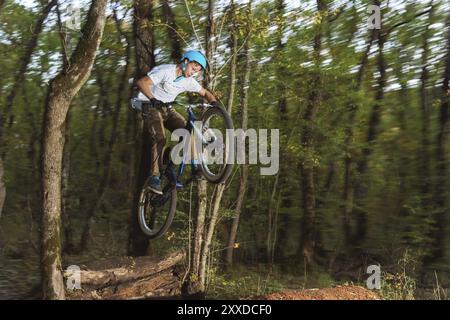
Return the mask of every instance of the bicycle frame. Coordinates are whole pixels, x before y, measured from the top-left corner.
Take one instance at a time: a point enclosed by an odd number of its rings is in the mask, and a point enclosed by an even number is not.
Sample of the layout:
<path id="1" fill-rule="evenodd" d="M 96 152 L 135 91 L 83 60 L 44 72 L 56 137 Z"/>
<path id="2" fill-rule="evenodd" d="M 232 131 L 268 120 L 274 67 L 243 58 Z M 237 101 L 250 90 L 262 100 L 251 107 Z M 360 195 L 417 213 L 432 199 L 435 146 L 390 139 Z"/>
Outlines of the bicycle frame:
<path id="1" fill-rule="evenodd" d="M 198 119 L 192 109 L 200 107 L 204 108 L 208 108 L 208 105 L 201 104 L 203 105 L 182 105 L 186 108 L 188 115 L 188 119 L 185 128 L 192 135 L 193 130 L 197 136 L 201 137 L 203 143 L 207 143 L 203 136 L 201 131 L 195 126 L 195 121 Z M 175 184 L 176 188 L 179 189 L 183 187 L 183 185 L 180 180 L 184 172 L 187 162 L 187 158 L 188 154 L 185 153 L 178 169 L 177 175 L 173 170 L 174 164 L 172 160 L 170 160 L 166 170 L 170 178 Z M 199 163 L 195 163 L 194 158 L 191 162 L 191 166 L 200 165 Z M 191 141 L 190 149 L 194 148 Z M 188 183 L 193 179 L 191 178 L 185 183 Z"/>

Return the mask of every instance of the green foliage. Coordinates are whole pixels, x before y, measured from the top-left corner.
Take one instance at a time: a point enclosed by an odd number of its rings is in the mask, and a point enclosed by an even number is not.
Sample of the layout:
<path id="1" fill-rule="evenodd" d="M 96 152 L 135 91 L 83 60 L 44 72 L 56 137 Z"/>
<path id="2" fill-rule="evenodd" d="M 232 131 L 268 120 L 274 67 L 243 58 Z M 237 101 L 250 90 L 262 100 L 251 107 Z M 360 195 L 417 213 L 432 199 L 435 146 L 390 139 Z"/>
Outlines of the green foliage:
<path id="1" fill-rule="evenodd" d="M 241 126 L 241 99 L 245 57 L 243 51 L 245 41 L 249 41 L 252 56 L 248 102 L 248 128 L 280 130 L 280 170 L 278 176 L 260 176 L 260 165 L 250 165 L 248 185 L 239 226 L 235 259 L 237 266 L 229 272 L 222 271 L 222 258 L 231 220 L 235 216 L 239 179 L 238 170 L 227 184 L 220 210 L 220 219 L 214 244 L 214 263 L 211 267 L 210 295 L 217 297 L 236 297 L 267 293 L 290 287 L 329 286 L 344 279 L 360 277 L 361 269 L 341 270 L 372 258 L 397 267 L 386 271 L 383 296 L 388 299 L 412 299 L 421 280 L 402 267 L 411 265 L 410 256 L 399 262 L 393 251 L 407 249 L 418 253 L 414 259 L 415 271 L 423 270 L 434 282 L 434 269 L 421 265 L 423 257 L 432 249 L 439 207 L 434 206 L 435 190 L 438 182 L 436 152 L 441 106 L 441 88 L 444 65 L 446 31 L 444 27 L 449 5 L 437 0 L 434 16 L 412 17 L 427 8 L 427 3 L 407 2 L 404 6 L 387 8 L 383 3 L 383 26 L 387 28 L 408 20 L 390 33 L 383 51 L 387 82 L 382 101 L 377 101 L 375 95 L 379 79 L 377 41 L 372 44 L 361 83 L 357 83 L 357 73 L 371 32 L 366 26 L 368 0 L 348 2 L 341 13 L 337 2 L 327 1 L 330 11 L 317 12 L 316 1 L 303 1 L 298 9 L 291 1 L 285 1 L 285 12 L 279 12 L 274 1 L 255 1 L 250 15 L 245 4 L 237 3 L 235 17 L 230 17 L 228 7 L 220 5 L 215 14 L 218 31 L 215 66 L 217 81 L 215 88 L 225 106 L 229 91 L 230 32 L 235 32 L 238 40 L 237 83 L 232 114 L 236 128 Z M 6 265 L 12 255 L 37 258 L 22 248 L 21 240 L 31 234 L 36 244 L 40 199 L 40 144 L 48 82 L 62 67 L 62 50 L 56 15 L 51 12 L 26 72 L 24 83 L 13 104 L 13 126 L 4 130 L 1 143 L 6 142 L 5 175 L 7 199 L 0 221 L 1 262 Z M 86 219 L 86 210 L 92 202 L 103 172 L 120 78 L 125 66 L 126 42 L 118 33 L 114 20 L 110 15 L 90 79 L 72 102 L 68 124 L 69 176 L 67 203 L 75 240 L 79 241 Z M 109 183 L 94 215 L 93 246 L 82 256 L 64 258 L 76 260 L 92 259 L 97 256 L 126 254 L 130 219 L 142 132 L 140 118 L 128 108 L 128 87 L 119 113 L 117 142 L 113 151 Z M 0 112 L 5 113 L 4 106 L 39 12 L 37 4 L 30 8 L 16 1 L 7 1 L 0 14 Z M 178 193 L 178 205 L 174 223 L 165 237 L 152 243 L 149 253 L 160 254 L 186 247 L 195 223 L 195 186 L 188 185 Z M 315 226 L 322 258 L 307 275 L 297 264 L 304 259 L 301 244 L 304 209 L 301 164 L 314 170 Z M 188 15 L 185 3 L 174 1 L 171 5 L 183 49 L 201 49 L 204 45 L 207 2 L 187 1 L 192 17 Z M 367 215 L 367 233 L 362 240 L 350 245 L 344 231 L 345 161 L 351 159 L 350 184 L 354 189 L 361 180 L 366 189 L 360 200 L 352 188 L 353 213 L 349 213 L 350 228 L 354 231 L 362 211 Z M 171 62 L 171 45 L 161 5 L 154 5 L 153 19 L 147 23 L 153 28 L 156 64 Z M 420 99 L 421 53 L 425 38 L 429 40 L 427 97 L 430 118 L 427 143 L 423 139 L 423 119 Z M 436 264 L 441 288 L 449 287 L 449 277 L 448 217 L 445 217 L 445 256 Z M 123 19 L 122 30 L 133 40 L 133 0 L 115 2 L 120 18 L 129 9 Z M 428 153 L 430 190 L 424 193 L 421 160 L 424 144 Z M 380 105 L 379 124 L 375 129 L 375 141 L 367 142 L 374 105 Z M 267 250 L 270 244 L 274 249 L 274 272 L 268 276 L 267 266 L 259 267 L 268 261 Z M 321 62 L 314 60 L 314 41 L 321 29 Z M 69 54 L 81 34 L 67 30 Z M 358 171 L 366 150 L 370 150 L 366 172 L 361 176 Z M 310 103 L 317 103 L 317 113 L 307 122 L 305 118 Z M 131 65 L 128 78 L 133 77 L 135 65 L 134 41 L 131 42 Z M 311 133 L 312 146 L 301 145 L 306 130 Z M 37 214 L 31 231 L 30 214 Z M 284 100 L 286 109 L 283 115 L 279 108 Z M 269 231 L 273 233 L 272 243 L 267 244 Z"/>
<path id="2" fill-rule="evenodd" d="M 382 271 L 381 279 L 382 279 L 380 295 L 384 298 L 382 299 L 393 300 L 413 300 L 415 296 L 416 285 L 415 274 L 417 262 L 416 257 L 406 250 L 401 258 L 398 260 L 397 265 L 393 267 L 393 271 Z"/>

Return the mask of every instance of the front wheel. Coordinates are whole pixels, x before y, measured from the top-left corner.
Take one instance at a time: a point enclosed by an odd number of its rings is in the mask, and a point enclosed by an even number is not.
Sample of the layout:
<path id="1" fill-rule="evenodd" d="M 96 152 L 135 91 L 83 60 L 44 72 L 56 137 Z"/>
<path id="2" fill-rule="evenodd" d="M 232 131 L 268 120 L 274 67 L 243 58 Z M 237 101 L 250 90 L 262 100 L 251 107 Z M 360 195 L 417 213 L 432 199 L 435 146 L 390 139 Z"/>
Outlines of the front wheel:
<path id="1" fill-rule="evenodd" d="M 231 118 L 227 111 L 222 106 L 209 108 L 205 111 L 202 118 L 203 149 L 201 155 L 201 164 L 202 172 L 206 179 L 207 180 L 212 183 L 221 183 L 225 181 L 231 173 L 233 166 L 233 160 L 228 148 L 234 146 L 233 141 L 228 141 L 227 129 L 234 129 L 233 123 Z M 234 140 L 234 135 L 229 137 Z"/>

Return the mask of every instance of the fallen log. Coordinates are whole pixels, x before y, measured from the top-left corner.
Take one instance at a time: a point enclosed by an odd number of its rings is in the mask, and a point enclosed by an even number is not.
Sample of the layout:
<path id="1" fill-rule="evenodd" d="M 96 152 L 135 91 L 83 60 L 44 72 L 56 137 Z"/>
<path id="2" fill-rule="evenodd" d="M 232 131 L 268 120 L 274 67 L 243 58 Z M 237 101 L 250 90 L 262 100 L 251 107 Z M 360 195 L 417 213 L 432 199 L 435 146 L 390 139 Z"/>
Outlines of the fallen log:
<path id="1" fill-rule="evenodd" d="M 185 259 L 185 254 L 180 252 L 176 252 L 162 258 L 148 257 L 123 257 L 96 262 L 88 266 L 83 266 L 81 271 L 66 270 L 64 276 L 67 280 L 75 276 L 79 277 L 81 289 L 77 290 L 69 291 L 67 295 L 69 299 L 143 299 L 161 297 L 179 296 L 181 293 L 181 283 L 184 273 L 184 269 L 180 264 Z"/>

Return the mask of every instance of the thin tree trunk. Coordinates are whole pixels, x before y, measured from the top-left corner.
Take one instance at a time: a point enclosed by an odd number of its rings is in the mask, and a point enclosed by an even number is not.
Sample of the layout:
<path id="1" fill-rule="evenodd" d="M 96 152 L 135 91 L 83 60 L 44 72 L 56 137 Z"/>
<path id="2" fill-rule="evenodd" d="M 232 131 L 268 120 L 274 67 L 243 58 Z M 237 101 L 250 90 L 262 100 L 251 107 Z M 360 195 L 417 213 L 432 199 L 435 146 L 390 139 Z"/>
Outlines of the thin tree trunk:
<path id="1" fill-rule="evenodd" d="M 199 279 L 200 266 L 201 262 L 201 251 L 203 246 L 205 230 L 206 211 L 207 201 L 207 183 L 204 181 L 199 181 L 197 188 L 198 197 L 197 202 L 197 217 L 195 227 L 193 246 L 192 274 Z"/>
<path id="2" fill-rule="evenodd" d="M 26 113 L 28 122 L 30 126 L 31 130 L 28 145 L 27 156 L 29 160 L 30 170 L 31 170 L 30 174 L 31 188 L 29 192 L 31 193 L 31 210 L 33 222 L 38 225 L 41 218 L 40 201 L 40 192 L 41 192 L 39 184 L 40 178 L 39 174 L 41 171 L 39 167 L 38 154 L 37 156 L 36 145 L 39 140 L 40 142 L 40 133 L 38 128 L 36 124 L 36 120 L 33 113 L 32 108 L 28 108 Z M 30 105 L 29 99 L 27 94 L 24 94 L 24 101 L 26 105 Z"/>
<path id="3" fill-rule="evenodd" d="M 351 241 L 351 232 L 350 223 L 353 207 L 354 190 L 352 173 L 353 163 L 353 152 L 352 148 L 353 140 L 353 126 L 359 106 L 352 102 L 349 107 L 349 117 L 348 124 L 345 131 L 345 140 L 344 144 L 347 149 L 345 153 L 344 168 L 344 182 L 343 199 L 344 207 L 342 211 L 342 225 L 345 242 L 348 247 Z M 369 54 L 375 37 L 375 32 L 371 31 L 368 43 L 359 63 L 359 67 L 355 81 L 354 89 L 356 92 L 360 90 L 363 82 L 364 75 L 368 61 Z"/>
<path id="4" fill-rule="evenodd" d="M 355 187 L 355 197 L 359 207 L 355 210 L 356 216 L 356 230 L 352 242 L 354 246 L 358 246 L 365 239 L 367 231 L 367 212 L 363 209 L 361 209 L 363 206 L 361 202 L 367 195 L 367 185 L 365 181 L 367 178 L 368 166 L 370 158 L 372 154 L 375 141 L 378 135 L 378 128 L 380 121 L 382 107 L 384 96 L 384 89 L 386 85 L 387 78 L 386 69 L 386 64 L 383 53 L 384 45 L 387 35 L 383 31 L 378 31 L 378 50 L 377 67 L 379 74 L 378 82 L 375 94 L 375 102 L 372 109 L 369 121 L 366 141 L 366 145 L 363 149 L 361 158 L 358 162 L 357 169 L 359 177 Z"/>
<path id="5" fill-rule="evenodd" d="M 103 75 L 103 70 L 99 69 L 97 66 L 94 70 L 96 74 L 96 82 L 99 88 L 97 104 L 94 114 L 94 117 L 91 129 L 90 146 L 90 152 L 91 158 L 95 165 L 95 172 L 99 172 L 101 163 L 99 153 L 99 148 L 104 142 L 104 129 L 98 128 L 105 125 L 104 121 L 105 115 L 105 105 L 107 104 L 108 88 L 107 82 L 105 83 Z M 99 117 L 100 113 L 102 115 L 101 120 Z"/>
<path id="6" fill-rule="evenodd" d="M 232 222 L 226 249 L 226 263 L 231 266 L 233 262 L 233 254 L 236 241 L 238 227 L 247 188 L 248 178 L 248 165 L 246 160 L 246 164 L 243 164 L 240 169 L 240 176 L 237 200 L 235 210 L 235 215 Z M 249 50 L 250 44 L 250 38 L 249 34 L 251 30 L 251 26 L 247 26 L 247 34 L 248 36 L 247 41 L 244 47 L 245 63 L 244 77 L 243 79 L 240 104 L 241 106 L 241 126 L 244 131 L 246 131 L 248 126 L 248 92 L 250 83 L 251 61 L 251 55 Z M 229 102 L 232 101 L 232 95 L 234 92 L 234 80 L 231 83 L 233 91 L 230 90 L 228 109 L 228 111 L 231 115 L 232 109 Z M 235 71 L 231 70 L 231 77 Z M 245 140 L 240 142 L 245 144 Z M 234 3 L 232 3 L 233 7 Z"/>
<path id="7" fill-rule="evenodd" d="M 274 238 L 274 224 L 275 226 L 274 219 L 275 221 L 273 214 L 273 206 L 275 202 L 275 198 L 278 188 L 279 178 L 279 174 L 277 174 L 275 178 L 275 180 L 273 186 L 269 203 L 268 222 L 268 227 L 266 241 L 266 258 L 268 265 L 269 263 L 271 268 L 272 267 L 271 262 L 272 254 Z"/>
<path id="8" fill-rule="evenodd" d="M 216 225 L 218 220 L 220 204 L 223 194 L 225 187 L 225 183 L 222 183 L 216 186 L 217 190 L 215 194 L 213 207 L 211 215 L 209 222 L 207 231 L 201 254 L 201 260 L 199 272 L 199 276 L 200 282 L 204 287 L 207 282 L 206 276 L 207 268 L 206 270 L 208 258 L 210 255 L 210 250 Z"/>
<path id="9" fill-rule="evenodd" d="M 197 182 L 197 214 L 196 225 L 193 244 L 193 258 L 192 265 L 188 281 L 188 287 L 195 288 L 201 292 L 205 292 L 205 283 L 201 281 L 200 273 L 202 262 L 202 250 L 204 241 L 205 233 L 206 210 L 207 204 L 207 183 L 204 179 Z M 215 26 L 213 13 L 215 6 L 215 0 L 208 0 L 208 19 L 205 36 L 205 44 L 206 50 L 205 54 L 210 67 L 209 71 L 206 75 L 204 82 L 204 87 L 208 87 L 208 84 L 211 84 L 213 70 L 212 69 L 212 63 L 214 44 L 213 38 L 215 35 Z"/>
<path id="10" fill-rule="evenodd" d="M 278 100 L 277 105 L 277 113 L 281 135 L 288 136 L 288 131 L 293 130 L 289 126 L 288 118 L 287 93 L 287 88 L 286 79 L 288 71 L 285 64 L 285 50 L 286 44 L 283 40 L 286 27 L 285 15 L 286 11 L 286 4 L 284 0 L 277 0 L 274 4 L 274 13 L 277 30 L 275 34 L 275 49 L 273 52 L 272 59 L 277 62 L 279 66 L 276 73 L 276 87 L 275 91 Z M 282 206 L 286 208 L 292 206 L 291 199 L 297 195 L 294 195 L 288 181 L 291 173 L 291 169 L 288 165 L 289 161 L 281 161 L 278 177 L 281 191 L 283 195 Z M 284 250 L 281 250 L 288 240 L 289 236 L 289 232 L 283 232 L 279 238 L 277 251 L 281 254 Z M 292 217 L 289 215 L 282 215 L 281 222 L 282 226 L 292 225 Z M 287 159 L 289 153 L 286 149 L 287 145 L 282 145 L 280 151 L 280 159 Z M 267 251 L 267 255 L 274 256 L 274 253 L 270 254 Z M 269 246 L 266 250 L 271 250 Z"/>
<path id="11" fill-rule="evenodd" d="M 131 223 L 128 242 L 128 253 L 135 256 L 146 255 L 148 244 L 148 240 L 141 231 L 138 222 L 138 201 L 140 192 L 150 171 L 150 165 L 151 157 L 150 152 L 151 141 L 145 122 L 141 129 L 141 145 L 137 144 L 135 160 L 137 164 L 135 187 L 133 206 L 130 219 Z M 153 29 L 150 25 L 153 14 L 153 1 L 139 0 L 134 0 L 134 17 L 133 30 L 134 34 L 137 69 L 135 73 L 135 79 L 145 76 L 155 65 L 154 46 Z"/>
<path id="12" fill-rule="evenodd" d="M 271 256 L 269 262 L 270 266 L 270 270 L 272 270 L 272 266 L 274 265 L 275 257 L 275 250 L 277 243 L 278 229 L 278 225 L 279 209 L 281 200 L 280 193 L 279 191 L 278 194 L 276 204 L 275 214 L 273 226 L 273 236 L 271 252 Z"/>
<path id="13" fill-rule="evenodd" d="M 212 82 L 214 72 L 213 67 L 213 57 L 216 40 L 215 39 L 216 31 L 216 27 L 214 17 L 215 8 L 216 8 L 215 0 L 208 0 L 208 17 L 206 30 L 205 37 L 205 50 L 207 60 L 209 64 L 209 71 L 207 74 L 206 79 L 205 86 L 210 85 L 208 86 L 214 87 L 214 84 Z"/>
<path id="14" fill-rule="evenodd" d="M 89 10 L 87 20 L 81 31 L 82 35 L 70 60 L 70 67 L 63 70 L 50 82 L 46 103 L 43 127 L 42 158 L 42 211 L 43 215 L 41 231 L 42 253 L 42 270 L 43 274 L 42 281 L 44 299 L 64 299 L 65 295 L 61 263 L 61 239 L 60 235 L 61 217 L 61 176 L 64 140 L 64 125 L 71 101 L 89 77 L 96 53 L 100 43 L 105 23 L 106 0 L 93 0 Z"/>
<path id="15" fill-rule="evenodd" d="M 407 129 L 406 124 L 406 111 L 408 107 L 409 109 L 410 104 L 410 100 L 406 81 L 401 82 L 400 97 L 401 105 L 398 113 L 398 117 L 400 130 L 401 141 L 406 141 L 405 135 L 407 134 L 406 129 Z M 410 166 L 409 159 L 405 153 L 401 151 L 400 158 L 399 169 L 399 190 L 402 197 L 407 194 L 407 180 L 406 182 L 407 171 Z M 401 209 L 405 212 L 407 210 Z"/>
<path id="16" fill-rule="evenodd" d="M 283 124 L 287 119 L 287 99 L 286 94 L 287 88 L 285 80 L 286 75 L 287 71 L 288 71 L 284 65 L 283 57 L 284 55 L 285 44 L 283 41 L 283 37 L 285 29 L 285 20 L 284 15 L 286 10 L 284 0 L 276 0 L 276 20 L 277 24 L 276 43 L 276 47 L 274 51 L 274 56 L 280 63 L 279 72 L 277 89 L 278 95 L 278 110 L 279 118 Z"/>
<path id="17" fill-rule="evenodd" d="M 422 54 L 422 61 L 421 59 L 422 70 L 420 79 L 421 83 L 420 88 L 420 95 L 421 117 L 422 122 L 421 135 L 421 144 L 419 157 L 420 161 L 419 168 L 419 175 L 421 182 L 422 204 L 424 210 L 427 210 L 431 200 L 430 161 L 430 149 L 429 151 L 430 143 L 429 131 L 430 125 L 430 117 L 429 102 L 427 88 L 429 78 L 428 61 L 430 53 L 429 42 L 430 32 L 429 27 L 433 16 L 434 6 L 432 6 L 429 15 L 428 20 L 429 22 L 423 35 Z"/>
<path id="18" fill-rule="evenodd" d="M 248 179 L 248 164 L 243 164 L 240 173 L 240 179 L 238 192 L 239 192 L 236 204 L 235 212 L 235 216 L 233 218 L 227 244 L 226 255 L 226 263 L 231 266 L 233 263 L 233 255 L 236 243 L 237 233 L 241 214 L 243 210 L 242 210 L 247 189 Z"/>
<path id="19" fill-rule="evenodd" d="M 300 249 L 307 265 L 311 265 L 315 257 L 315 246 L 316 230 L 315 226 L 316 220 L 316 201 L 315 188 L 314 165 L 310 159 L 304 159 L 301 164 L 300 170 L 301 174 L 302 184 L 303 214 L 301 225 L 301 232 Z M 301 144 L 305 150 L 305 154 L 310 155 L 314 154 L 314 140 L 313 133 L 311 129 L 312 124 L 315 120 L 319 107 L 321 99 L 320 95 L 321 81 L 321 77 L 319 71 L 321 61 L 322 39 L 323 19 L 317 27 L 316 33 L 314 37 L 314 43 L 313 47 L 314 61 L 316 67 L 312 77 L 306 112 L 303 118 L 306 124 L 303 128 Z M 322 0 L 317 0 L 318 13 L 322 14 L 327 11 L 327 4 Z"/>
<path id="20" fill-rule="evenodd" d="M 230 86 L 229 90 L 227 106 L 227 111 L 231 117 L 233 106 L 234 100 L 234 96 L 236 84 L 236 78 L 237 56 L 237 32 L 235 22 L 236 22 L 235 15 L 236 8 L 234 0 L 232 0 L 230 6 L 230 26 L 229 30 L 230 34 L 230 42 L 229 42 L 231 58 L 230 63 L 230 78 L 229 86 Z"/>
<path id="21" fill-rule="evenodd" d="M 125 141 L 121 155 L 120 159 L 121 157 L 123 167 L 122 172 L 123 172 L 122 176 L 125 178 L 124 185 L 126 186 L 127 194 L 127 203 L 132 203 L 134 194 L 133 189 L 134 175 L 136 168 L 134 159 L 136 155 L 137 146 L 136 142 L 137 138 L 137 114 L 133 112 L 126 112 L 126 121 L 124 133 L 124 139 Z M 130 47 L 130 55 L 132 55 L 134 46 L 131 39 L 129 34 L 125 31 L 121 30 L 121 35 L 125 38 L 127 46 Z M 132 98 L 135 91 L 134 87 L 130 85 L 129 88 L 127 102 Z M 127 13 L 125 13 L 123 17 L 125 18 Z"/>

